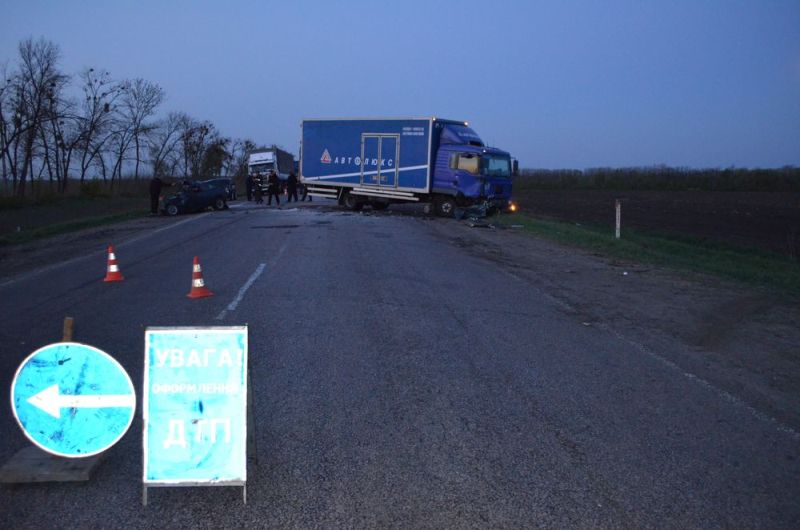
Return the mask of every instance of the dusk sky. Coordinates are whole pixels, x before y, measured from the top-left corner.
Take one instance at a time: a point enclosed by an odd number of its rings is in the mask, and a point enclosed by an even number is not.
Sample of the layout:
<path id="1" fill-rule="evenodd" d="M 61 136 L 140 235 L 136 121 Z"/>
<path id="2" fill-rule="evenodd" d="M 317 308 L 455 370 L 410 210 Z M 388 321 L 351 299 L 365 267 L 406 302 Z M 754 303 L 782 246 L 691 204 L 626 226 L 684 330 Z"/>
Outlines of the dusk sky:
<path id="1" fill-rule="evenodd" d="M 527 168 L 581 168 L 604 166 L 776 167 L 800 164 L 800 1 L 737 0 L 641 1 L 347 1 L 216 2 L 118 1 L 3 1 L 0 16 L 0 63 L 16 64 L 18 42 L 28 37 L 49 39 L 61 47 L 63 72 L 74 75 L 85 67 L 108 70 L 115 78 L 144 78 L 162 85 L 168 97 L 160 112 L 176 110 L 213 122 L 225 136 L 251 138 L 259 144 L 278 144 L 298 154 L 300 120 L 305 117 L 437 117 L 467 120 L 487 143 L 509 151 Z"/>

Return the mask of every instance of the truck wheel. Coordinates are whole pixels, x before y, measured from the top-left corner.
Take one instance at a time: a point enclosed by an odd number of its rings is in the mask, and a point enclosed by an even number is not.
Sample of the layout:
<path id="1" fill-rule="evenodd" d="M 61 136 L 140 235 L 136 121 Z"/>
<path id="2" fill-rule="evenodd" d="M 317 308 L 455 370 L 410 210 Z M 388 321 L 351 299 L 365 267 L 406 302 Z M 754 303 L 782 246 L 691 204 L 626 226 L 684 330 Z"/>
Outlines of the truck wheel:
<path id="1" fill-rule="evenodd" d="M 456 202 L 455 197 L 446 196 L 437 200 L 436 205 L 436 212 L 438 216 L 453 218 L 456 207 Z"/>
<path id="2" fill-rule="evenodd" d="M 219 197 L 214 200 L 214 202 L 212 206 L 214 210 L 220 210 L 224 209 L 225 205 L 225 200 L 221 197 Z"/>
<path id="3" fill-rule="evenodd" d="M 361 201 L 353 195 L 348 192 L 344 197 L 343 201 L 343 205 L 349 210 L 354 211 L 358 211 L 362 209 L 363 205 Z"/>
<path id="4" fill-rule="evenodd" d="M 166 206 L 165 210 L 168 216 L 176 216 L 179 212 L 178 206 L 174 204 L 170 204 Z"/>

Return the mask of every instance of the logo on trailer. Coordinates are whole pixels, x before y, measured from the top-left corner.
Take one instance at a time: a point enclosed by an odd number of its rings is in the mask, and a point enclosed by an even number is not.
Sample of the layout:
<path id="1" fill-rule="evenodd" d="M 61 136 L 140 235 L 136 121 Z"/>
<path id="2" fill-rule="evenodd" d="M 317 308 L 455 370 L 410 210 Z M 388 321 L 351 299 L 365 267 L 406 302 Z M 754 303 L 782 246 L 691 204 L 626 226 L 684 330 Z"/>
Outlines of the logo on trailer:
<path id="1" fill-rule="evenodd" d="M 331 162 L 331 157 L 329 152 L 326 148 L 323 153 L 321 158 L 321 162 L 325 164 L 330 164 Z"/>

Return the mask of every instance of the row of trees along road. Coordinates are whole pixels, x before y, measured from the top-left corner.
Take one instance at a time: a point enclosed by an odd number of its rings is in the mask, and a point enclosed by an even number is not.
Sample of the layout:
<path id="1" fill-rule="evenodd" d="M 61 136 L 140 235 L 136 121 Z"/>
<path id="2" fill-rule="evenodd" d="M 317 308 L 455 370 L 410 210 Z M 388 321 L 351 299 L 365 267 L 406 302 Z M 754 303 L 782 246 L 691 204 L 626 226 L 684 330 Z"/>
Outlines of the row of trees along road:
<path id="1" fill-rule="evenodd" d="M 211 122 L 198 120 L 182 112 L 159 113 L 166 94 L 158 84 L 142 79 L 115 79 L 106 71 L 88 67 L 72 77 L 59 70 L 60 51 L 58 45 L 43 39 L 26 39 L 19 44 L 16 64 L 0 63 L 0 145 L 3 191 L 23 198 L 35 180 L 48 180 L 53 188 L 64 194 L 73 178 L 83 184 L 86 179 L 101 178 L 113 187 L 125 173 L 138 180 L 142 175 L 177 176 L 185 178 L 241 175 L 246 169 L 246 152 L 256 147 L 253 141 L 223 137 Z"/>

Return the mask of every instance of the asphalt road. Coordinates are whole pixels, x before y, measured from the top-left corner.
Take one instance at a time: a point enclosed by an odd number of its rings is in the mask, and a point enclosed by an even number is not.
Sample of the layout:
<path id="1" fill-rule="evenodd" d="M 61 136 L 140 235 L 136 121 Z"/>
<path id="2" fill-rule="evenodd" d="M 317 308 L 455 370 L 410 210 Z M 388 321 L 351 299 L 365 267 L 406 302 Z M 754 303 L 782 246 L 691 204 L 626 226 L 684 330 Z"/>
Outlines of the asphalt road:
<path id="1" fill-rule="evenodd" d="M 145 326 L 248 325 L 257 461 L 249 465 L 246 507 L 237 488 L 152 488 L 148 507 L 141 506 L 141 410 L 127 435 L 112 449 L 89 483 L 0 486 L 0 520 L 6 528 L 74 528 L 457 527 L 799 527 L 800 523 L 800 441 L 795 430 L 787 429 L 635 346 L 604 326 L 587 326 L 569 317 L 548 290 L 440 236 L 450 221 L 411 216 L 350 214 L 315 205 L 292 210 L 242 208 L 190 217 L 171 228 L 141 235 L 116 247 L 125 282 L 106 285 L 104 250 L 24 275 L 0 286 L 0 385 L 8 390 L 17 365 L 37 347 L 59 340 L 64 316 L 75 317 L 75 339 L 110 352 L 129 371 L 137 389 L 142 387 Z M 0 413 L 0 464 L 28 444 L 5 402 Z M 198 255 L 213 298 L 188 300 L 192 257 Z M 265 270 L 240 297 L 240 291 L 262 263 Z"/>

